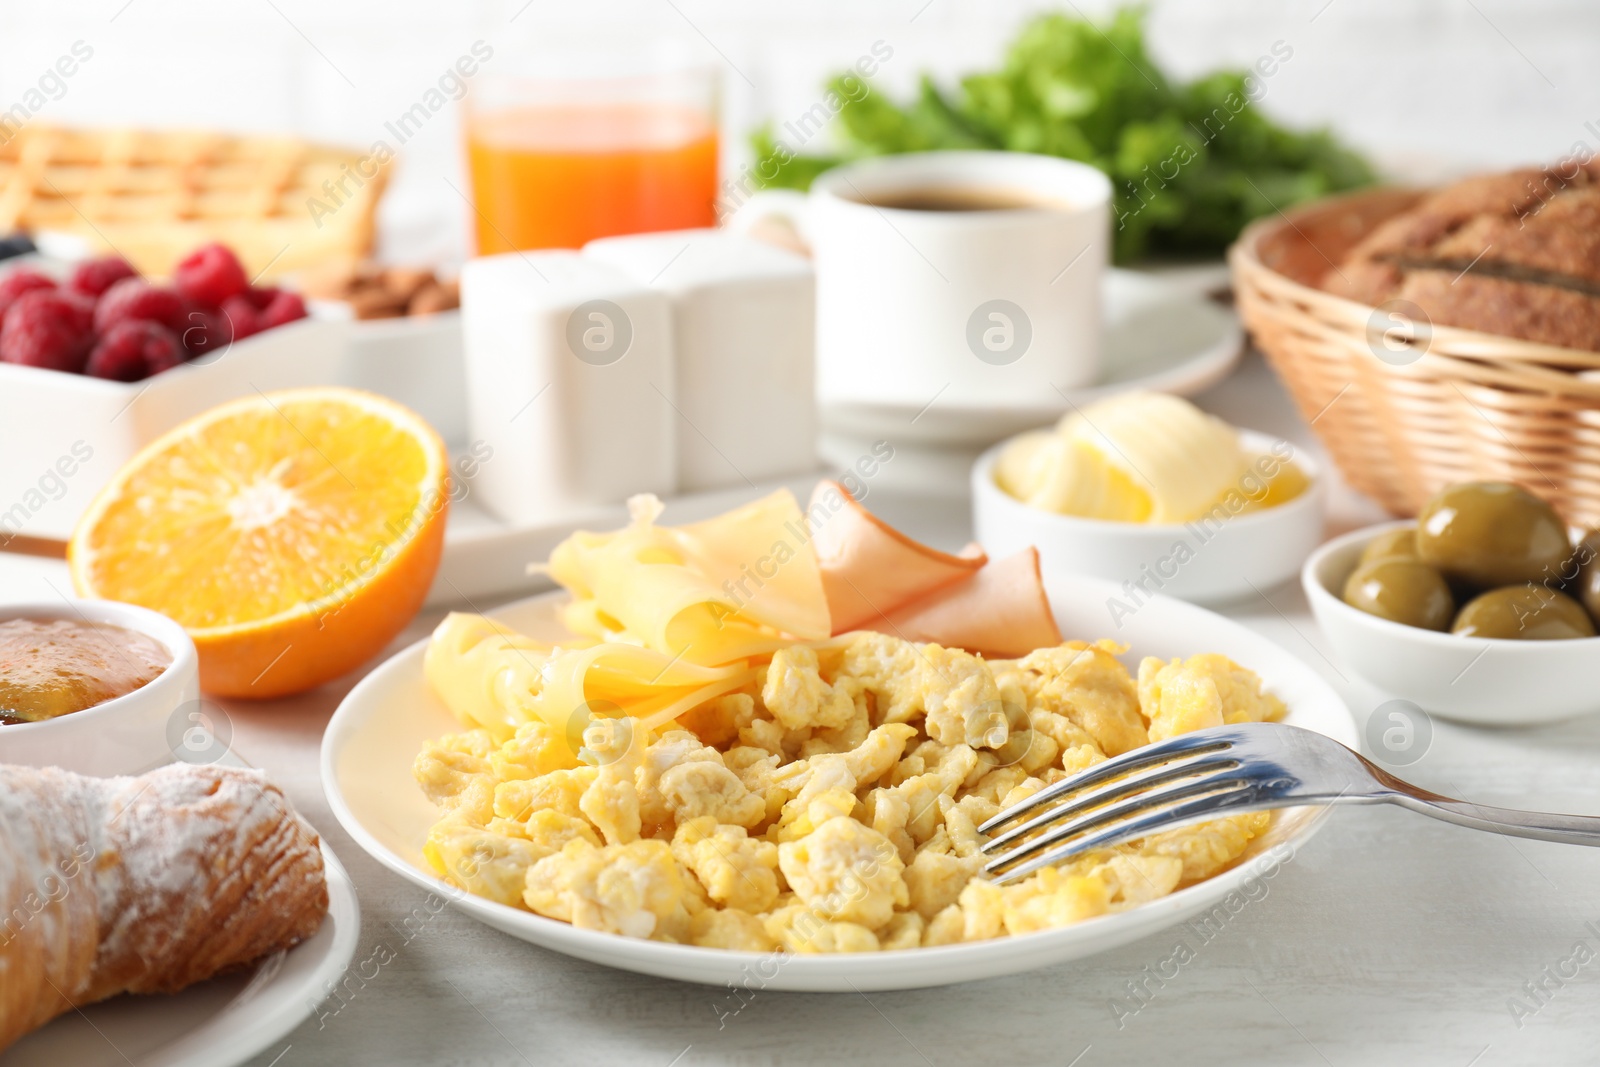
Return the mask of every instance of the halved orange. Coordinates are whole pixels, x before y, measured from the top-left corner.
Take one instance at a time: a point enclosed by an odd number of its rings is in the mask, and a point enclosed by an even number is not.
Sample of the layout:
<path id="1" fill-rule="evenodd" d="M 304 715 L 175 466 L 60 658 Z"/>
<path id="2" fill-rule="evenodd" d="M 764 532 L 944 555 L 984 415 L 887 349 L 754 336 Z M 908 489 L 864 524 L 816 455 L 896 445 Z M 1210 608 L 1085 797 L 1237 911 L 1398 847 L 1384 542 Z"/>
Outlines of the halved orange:
<path id="1" fill-rule="evenodd" d="M 182 424 L 147 446 L 101 491 L 75 529 L 67 552 L 74 584 L 81 595 L 141 604 L 172 617 L 187 629 L 199 650 L 201 687 L 214 695 L 265 698 L 300 692 L 344 674 L 371 657 L 400 632 L 419 609 L 439 563 L 449 499 L 448 456 L 437 434 L 415 413 L 379 396 L 342 388 L 312 388 L 260 394 L 224 404 Z"/>

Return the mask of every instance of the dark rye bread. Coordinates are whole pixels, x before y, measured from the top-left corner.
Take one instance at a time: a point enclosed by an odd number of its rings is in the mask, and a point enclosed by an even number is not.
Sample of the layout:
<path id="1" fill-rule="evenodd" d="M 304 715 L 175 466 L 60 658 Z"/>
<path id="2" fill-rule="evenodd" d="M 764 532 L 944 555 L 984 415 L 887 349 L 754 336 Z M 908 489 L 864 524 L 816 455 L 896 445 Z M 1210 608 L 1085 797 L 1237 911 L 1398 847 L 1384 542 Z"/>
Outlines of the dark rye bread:
<path id="1" fill-rule="evenodd" d="M 1462 274 L 1449 270 L 1409 270 L 1396 298 L 1409 301 L 1423 309 L 1431 322 L 1579 350 L 1600 351 L 1600 298 L 1559 286 L 1485 276 L 1473 271 Z"/>
<path id="2" fill-rule="evenodd" d="M 1468 179 L 1441 190 L 1375 228 L 1323 280 L 1323 289 L 1374 306 L 1396 299 L 1414 302 L 1434 324 L 1460 327 L 1562 347 L 1600 351 L 1600 164 L 1598 160 Z"/>

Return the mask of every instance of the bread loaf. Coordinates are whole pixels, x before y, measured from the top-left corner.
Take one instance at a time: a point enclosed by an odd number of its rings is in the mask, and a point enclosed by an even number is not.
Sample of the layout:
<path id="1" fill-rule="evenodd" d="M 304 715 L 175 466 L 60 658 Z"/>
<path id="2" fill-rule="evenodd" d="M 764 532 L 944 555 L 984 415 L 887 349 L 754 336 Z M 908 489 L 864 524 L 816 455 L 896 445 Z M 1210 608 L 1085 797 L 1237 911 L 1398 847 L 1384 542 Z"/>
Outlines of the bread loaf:
<path id="1" fill-rule="evenodd" d="M 1322 286 L 1330 292 L 1376 306 L 1394 299 L 1416 304 L 1432 324 L 1458 327 L 1569 348 L 1600 351 L 1600 160 L 1573 160 L 1550 167 L 1467 179 L 1436 192 L 1375 228 L 1324 276 Z"/>

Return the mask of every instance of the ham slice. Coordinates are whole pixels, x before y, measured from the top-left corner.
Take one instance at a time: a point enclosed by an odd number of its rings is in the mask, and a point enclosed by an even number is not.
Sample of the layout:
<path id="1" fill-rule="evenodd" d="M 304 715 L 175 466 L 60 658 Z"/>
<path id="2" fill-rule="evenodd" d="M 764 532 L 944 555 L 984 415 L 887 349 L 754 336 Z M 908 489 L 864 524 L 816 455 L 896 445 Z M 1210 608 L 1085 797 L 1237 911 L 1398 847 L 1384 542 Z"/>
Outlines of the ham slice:
<path id="1" fill-rule="evenodd" d="M 834 634 L 865 629 L 1009 659 L 1062 641 L 1041 581 L 1036 549 L 1030 548 L 999 562 L 990 561 L 979 546 L 971 545 L 955 556 L 920 544 L 873 516 L 838 482 L 823 481 L 813 493 L 807 515 L 819 561 Z"/>
<path id="2" fill-rule="evenodd" d="M 958 647 L 994 658 L 1018 658 L 1039 648 L 1060 645 L 1063 639 L 1049 604 L 1040 575 L 1037 548 L 1030 547 L 1013 555 L 987 564 L 965 581 L 943 587 L 893 612 L 882 624 L 867 627 L 917 642 L 933 642 L 946 647 Z"/>
<path id="3" fill-rule="evenodd" d="M 910 539 L 871 514 L 837 481 L 822 481 L 814 489 L 807 515 L 819 561 L 834 634 L 869 628 L 903 606 L 931 592 L 971 577 L 988 559 L 975 544 L 957 555 L 941 552 Z"/>

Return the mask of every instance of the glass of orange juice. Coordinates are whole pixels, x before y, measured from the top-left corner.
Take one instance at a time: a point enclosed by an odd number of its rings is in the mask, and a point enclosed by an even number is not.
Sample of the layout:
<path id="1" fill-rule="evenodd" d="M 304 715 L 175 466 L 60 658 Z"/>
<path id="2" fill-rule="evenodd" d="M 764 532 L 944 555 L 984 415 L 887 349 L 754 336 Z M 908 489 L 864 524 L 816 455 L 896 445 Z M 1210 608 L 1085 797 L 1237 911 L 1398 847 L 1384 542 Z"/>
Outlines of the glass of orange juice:
<path id="1" fill-rule="evenodd" d="M 601 236 L 714 226 L 719 154 L 717 70 L 701 65 L 590 75 L 565 74 L 560 71 L 486 79 L 467 97 L 464 124 L 468 167 L 472 184 L 478 255 L 542 248 L 576 248 Z"/>

